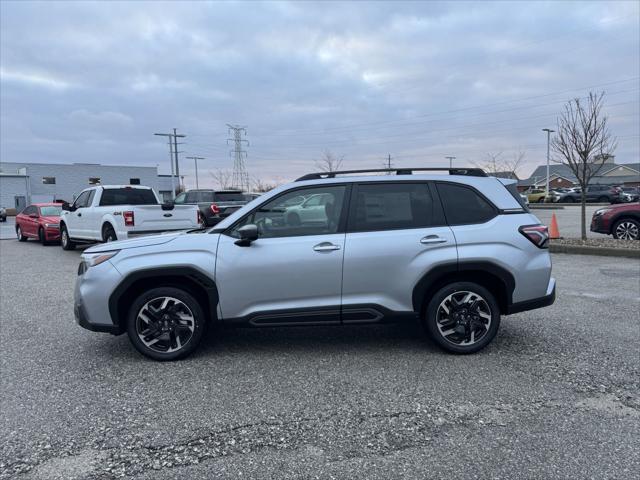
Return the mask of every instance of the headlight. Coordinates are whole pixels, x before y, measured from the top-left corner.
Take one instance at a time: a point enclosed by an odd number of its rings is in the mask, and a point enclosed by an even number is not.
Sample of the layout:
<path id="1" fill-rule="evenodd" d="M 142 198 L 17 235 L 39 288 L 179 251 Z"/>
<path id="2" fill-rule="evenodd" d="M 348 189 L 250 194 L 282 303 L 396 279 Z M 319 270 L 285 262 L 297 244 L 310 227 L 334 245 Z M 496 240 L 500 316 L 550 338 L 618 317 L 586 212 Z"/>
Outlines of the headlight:
<path id="1" fill-rule="evenodd" d="M 83 254 L 82 258 L 85 263 L 87 267 L 91 267 L 96 266 L 110 259 L 116 255 L 120 250 L 114 250 L 116 251 L 111 251 L 92 254 Z"/>
<path id="2" fill-rule="evenodd" d="M 45 227 L 50 228 L 59 228 L 59 224 L 57 223 L 45 223 Z"/>
<path id="3" fill-rule="evenodd" d="M 600 209 L 594 212 L 593 216 L 600 216 L 612 210 L 609 208 L 603 208 L 605 209 Z"/>

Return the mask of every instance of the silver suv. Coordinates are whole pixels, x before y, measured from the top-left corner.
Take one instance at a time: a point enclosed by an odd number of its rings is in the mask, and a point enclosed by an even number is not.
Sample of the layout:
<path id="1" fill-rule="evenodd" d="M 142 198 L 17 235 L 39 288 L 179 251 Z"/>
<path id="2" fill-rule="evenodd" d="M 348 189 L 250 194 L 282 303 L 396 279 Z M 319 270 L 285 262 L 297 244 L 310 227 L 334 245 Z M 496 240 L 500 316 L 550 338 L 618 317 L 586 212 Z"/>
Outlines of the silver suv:
<path id="1" fill-rule="evenodd" d="M 362 324 L 394 320 L 421 321 L 431 338 L 441 347 L 453 353 L 474 353 L 489 344 L 498 331 L 500 316 L 551 305 L 555 298 L 555 281 L 552 277 L 547 230 L 523 203 L 512 180 L 489 177 L 480 169 L 444 169 L 449 175 L 415 173 L 437 169 L 415 169 L 352 171 L 310 174 L 259 197 L 211 229 L 153 236 L 92 247 L 83 253 L 75 290 L 75 313 L 78 324 L 90 330 L 118 334 L 127 333 L 136 350 L 156 360 L 174 360 L 192 353 L 210 324 L 268 326 Z"/>

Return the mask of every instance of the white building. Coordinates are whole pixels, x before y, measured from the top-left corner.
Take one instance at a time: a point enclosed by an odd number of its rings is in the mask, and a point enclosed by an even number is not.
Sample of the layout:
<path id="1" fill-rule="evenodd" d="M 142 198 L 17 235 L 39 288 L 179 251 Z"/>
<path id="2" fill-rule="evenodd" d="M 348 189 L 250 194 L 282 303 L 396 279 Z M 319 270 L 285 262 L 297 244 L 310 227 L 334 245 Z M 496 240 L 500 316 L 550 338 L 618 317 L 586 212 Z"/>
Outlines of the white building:
<path id="1" fill-rule="evenodd" d="M 162 200 L 167 200 L 171 198 L 171 175 L 158 175 L 157 167 L 125 166 L 117 166 L 83 163 L 63 164 L 39 163 L 0 162 L 0 206 L 21 210 L 26 204 L 59 200 L 73 201 L 80 191 L 92 185 L 102 184 L 106 185 L 110 184 L 114 185 L 138 184 L 151 187 L 157 192 Z M 178 182 L 176 177 L 176 187 Z"/>

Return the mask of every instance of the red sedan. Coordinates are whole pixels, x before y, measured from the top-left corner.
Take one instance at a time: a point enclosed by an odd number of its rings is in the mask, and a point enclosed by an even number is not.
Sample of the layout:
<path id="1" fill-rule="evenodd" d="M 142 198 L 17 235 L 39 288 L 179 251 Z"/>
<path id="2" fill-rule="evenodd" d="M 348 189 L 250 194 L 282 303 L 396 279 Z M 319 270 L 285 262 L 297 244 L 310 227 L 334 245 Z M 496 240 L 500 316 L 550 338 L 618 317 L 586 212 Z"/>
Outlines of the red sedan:
<path id="1" fill-rule="evenodd" d="M 594 212 L 592 219 L 590 230 L 594 232 L 603 233 L 612 236 L 617 239 L 632 240 L 640 240 L 640 203 L 635 202 L 630 204 L 623 204 L 602 208 Z"/>
<path id="2" fill-rule="evenodd" d="M 59 225 L 61 209 L 61 203 L 39 203 L 30 205 L 24 209 L 21 213 L 16 216 L 16 234 L 19 241 L 25 241 L 29 238 L 37 238 L 43 245 L 49 242 L 60 240 L 60 234 Z"/>

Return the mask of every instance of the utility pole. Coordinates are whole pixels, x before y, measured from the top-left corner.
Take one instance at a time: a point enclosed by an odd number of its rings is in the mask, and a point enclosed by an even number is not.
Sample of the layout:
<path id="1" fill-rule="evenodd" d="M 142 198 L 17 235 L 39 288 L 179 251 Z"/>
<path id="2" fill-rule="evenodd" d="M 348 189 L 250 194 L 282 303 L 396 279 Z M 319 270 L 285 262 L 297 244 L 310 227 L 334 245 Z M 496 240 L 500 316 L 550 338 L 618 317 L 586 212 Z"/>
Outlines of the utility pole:
<path id="1" fill-rule="evenodd" d="M 546 128 L 541 130 L 547 133 L 547 150 L 546 161 L 547 159 L 546 168 L 546 194 L 544 195 L 548 196 L 549 194 L 549 176 L 550 176 L 549 172 L 550 166 L 549 167 L 550 157 L 550 134 L 556 131 Z"/>
<path id="2" fill-rule="evenodd" d="M 452 162 L 457 158 L 454 156 L 446 156 L 445 159 L 449 160 L 449 168 L 452 168 Z"/>
<path id="3" fill-rule="evenodd" d="M 227 145 L 230 141 L 234 141 L 234 149 L 230 151 L 230 155 L 234 158 L 234 165 L 232 179 L 232 186 L 246 192 L 250 191 L 249 179 L 244 160 L 247 156 L 247 152 L 242 149 L 243 143 L 248 146 L 249 142 L 241 137 L 243 133 L 246 135 L 246 127 L 235 125 L 227 124 L 229 129 L 229 133 L 233 133 L 233 138 L 227 139 Z"/>
<path id="4" fill-rule="evenodd" d="M 178 159 L 177 138 L 184 138 L 187 136 L 183 134 L 177 134 L 177 129 L 173 127 L 173 133 L 154 133 L 154 135 L 168 137 L 169 141 L 170 151 L 171 173 L 172 185 L 172 198 L 175 199 L 175 193 L 176 189 L 175 184 L 175 177 L 178 177 L 178 182 L 180 185 L 180 180 Z M 174 166 L 174 161 L 175 163 L 175 169 Z"/>
<path id="5" fill-rule="evenodd" d="M 198 160 L 204 160 L 205 158 L 206 157 L 193 156 L 189 156 L 184 158 L 189 159 L 190 159 L 194 160 L 195 164 L 195 173 L 196 185 L 196 189 L 199 189 L 199 185 L 198 168 Z"/>
<path id="6" fill-rule="evenodd" d="M 388 155 L 386 164 L 386 168 L 391 169 L 392 167 L 391 159 L 391 155 L 389 153 Z"/>

